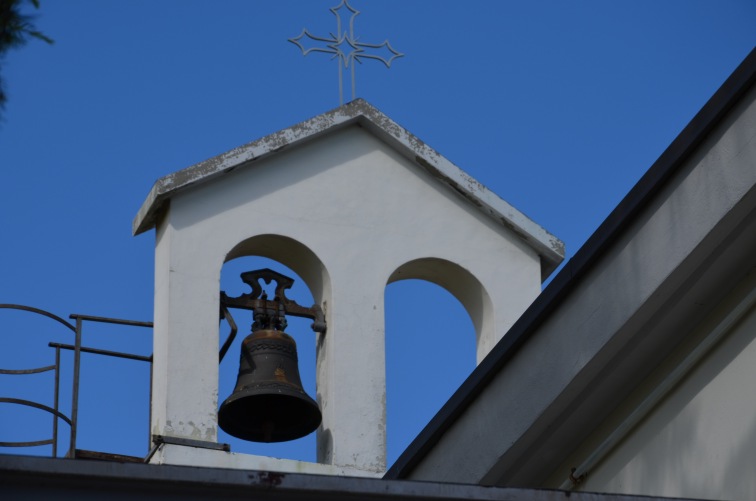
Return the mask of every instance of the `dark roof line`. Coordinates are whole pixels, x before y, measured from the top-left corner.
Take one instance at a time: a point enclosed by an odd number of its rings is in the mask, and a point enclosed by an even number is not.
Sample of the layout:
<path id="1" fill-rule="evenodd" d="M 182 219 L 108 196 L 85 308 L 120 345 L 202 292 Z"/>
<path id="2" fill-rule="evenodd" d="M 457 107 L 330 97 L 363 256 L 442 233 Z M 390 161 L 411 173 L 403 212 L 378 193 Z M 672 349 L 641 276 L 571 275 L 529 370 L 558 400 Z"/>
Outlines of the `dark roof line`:
<path id="1" fill-rule="evenodd" d="M 435 445 L 471 402 L 478 396 L 501 369 L 576 286 L 631 223 L 635 217 L 663 187 L 694 150 L 756 81 L 756 48 L 754 48 L 677 137 L 563 268 L 546 288 L 466 380 L 385 474 L 386 479 L 404 479 Z"/>

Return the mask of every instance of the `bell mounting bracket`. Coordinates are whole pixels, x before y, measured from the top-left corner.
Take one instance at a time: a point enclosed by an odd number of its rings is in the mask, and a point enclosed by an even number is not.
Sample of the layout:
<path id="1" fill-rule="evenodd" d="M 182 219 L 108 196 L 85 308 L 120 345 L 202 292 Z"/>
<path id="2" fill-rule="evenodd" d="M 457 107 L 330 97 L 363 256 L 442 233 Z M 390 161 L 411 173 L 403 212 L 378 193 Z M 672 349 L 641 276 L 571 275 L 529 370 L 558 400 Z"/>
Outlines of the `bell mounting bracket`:
<path id="1" fill-rule="evenodd" d="M 291 288 L 295 280 L 268 268 L 245 272 L 241 274 L 242 281 L 250 286 L 252 291 L 237 297 L 229 297 L 225 292 L 221 291 L 221 305 L 222 313 L 225 317 L 228 312 L 223 312 L 223 308 L 233 308 L 253 310 L 254 322 L 251 330 L 270 329 L 282 330 L 286 328 L 286 315 L 313 319 L 311 327 L 314 332 L 325 333 L 326 329 L 326 324 L 323 311 L 318 304 L 307 308 L 286 297 L 286 290 Z M 260 284 L 261 278 L 267 285 L 275 280 L 276 284 L 273 300 L 270 300 Z"/>

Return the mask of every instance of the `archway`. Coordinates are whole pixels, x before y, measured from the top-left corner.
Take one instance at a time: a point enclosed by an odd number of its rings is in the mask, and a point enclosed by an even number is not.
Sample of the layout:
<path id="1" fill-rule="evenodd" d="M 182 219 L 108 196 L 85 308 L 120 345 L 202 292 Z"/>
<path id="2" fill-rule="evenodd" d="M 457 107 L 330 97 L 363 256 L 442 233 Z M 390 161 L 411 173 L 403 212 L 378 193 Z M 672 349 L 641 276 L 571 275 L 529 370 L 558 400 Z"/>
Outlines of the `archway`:
<path id="1" fill-rule="evenodd" d="M 389 467 L 422 430 L 473 370 L 476 364 L 477 339 L 490 319 L 490 300 L 477 279 L 456 264 L 436 258 L 414 260 L 398 268 L 391 276 L 385 292 L 386 335 L 387 423 L 387 457 Z"/>
<path id="2" fill-rule="evenodd" d="M 241 273 L 262 268 L 269 268 L 294 279 L 294 285 L 287 292 L 287 297 L 303 306 L 310 306 L 317 303 L 313 296 L 320 298 L 327 297 L 327 276 L 321 263 L 307 247 L 289 238 L 276 235 L 262 235 L 245 240 L 230 251 L 221 272 L 221 289 L 233 298 L 249 292 L 249 287 L 240 280 Z M 292 441 L 275 443 L 261 443 L 244 441 L 229 435 L 219 428 L 218 441 L 230 444 L 234 452 L 312 462 L 316 462 L 316 433 Z M 285 331 L 296 340 L 300 374 L 304 389 L 312 398 L 316 398 L 316 355 L 317 335 L 311 328 L 312 320 L 287 316 L 288 325 Z M 232 393 L 238 375 L 241 340 L 249 334 L 252 321 L 251 312 L 236 309 L 231 312 L 238 327 L 237 336 L 219 366 L 218 404 Z M 226 322 L 222 321 L 220 329 L 219 348 L 226 339 L 230 329 Z M 272 298 L 274 283 L 264 287 Z"/>

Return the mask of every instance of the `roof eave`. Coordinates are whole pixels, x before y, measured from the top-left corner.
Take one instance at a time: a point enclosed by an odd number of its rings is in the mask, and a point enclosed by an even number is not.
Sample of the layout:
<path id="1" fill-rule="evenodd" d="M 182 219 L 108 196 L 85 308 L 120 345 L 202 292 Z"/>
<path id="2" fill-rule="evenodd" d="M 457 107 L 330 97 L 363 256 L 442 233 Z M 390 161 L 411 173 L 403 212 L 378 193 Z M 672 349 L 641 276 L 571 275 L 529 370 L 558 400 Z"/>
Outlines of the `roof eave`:
<path id="1" fill-rule="evenodd" d="M 362 99 L 358 99 L 291 127 L 233 149 L 227 152 L 161 178 L 153 186 L 133 221 L 132 229 L 134 236 L 153 228 L 160 213 L 171 196 L 188 188 L 210 180 L 295 145 L 299 145 L 343 127 L 358 123 L 437 179 L 447 185 L 488 216 L 520 237 L 541 257 L 542 279 L 546 278 L 557 268 L 564 258 L 564 243 L 499 197 L 415 136 Z"/>

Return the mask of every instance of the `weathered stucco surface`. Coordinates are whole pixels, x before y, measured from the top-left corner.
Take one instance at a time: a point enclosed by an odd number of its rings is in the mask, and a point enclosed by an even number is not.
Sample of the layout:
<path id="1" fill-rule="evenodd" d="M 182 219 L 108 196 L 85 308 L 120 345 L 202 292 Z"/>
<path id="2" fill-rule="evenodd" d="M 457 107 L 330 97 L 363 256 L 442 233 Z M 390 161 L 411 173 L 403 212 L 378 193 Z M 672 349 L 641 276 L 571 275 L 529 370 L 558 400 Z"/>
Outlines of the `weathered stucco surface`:
<path id="1" fill-rule="evenodd" d="M 286 149 L 315 139 L 334 130 L 358 123 L 389 144 L 401 155 L 427 170 L 435 178 L 449 187 L 499 224 L 504 225 L 533 247 L 543 260 L 542 279 L 546 278 L 564 259 L 564 244 L 558 239 L 488 189 L 412 134 L 362 99 L 358 99 L 345 105 L 301 123 L 239 147 L 190 167 L 161 178 L 153 186 L 133 222 L 133 232 L 137 235 L 154 227 L 161 211 L 165 210 L 169 199 L 183 190 L 211 180 L 240 168 L 248 168 L 255 162 Z M 388 178 L 385 182 L 398 182 Z"/>
<path id="2" fill-rule="evenodd" d="M 313 141 L 305 142 L 210 180 L 206 172 L 222 170 L 225 160 L 219 159 L 160 183 L 183 184 L 183 188 L 170 190 L 170 205 L 164 204 L 157 226 L 155 285 L 155 348 L 152 425 L 155 434 L 215 441 L 217 437 L 218 335 L 219 279 L 223 262 L 244 255 L 261 255 L 278 260 L 301 276 L 325 312 L 328 331 L 317 339 L 317 395 L 324 421 L 318 432 L 318 462 L 380 474 L 386 467 L 384 316 L 384 292 L 388 282 L 412 277 L 434 281 L 454 294 L 465 306 L 476 328 L 478 357 L 480 361 L 540 292 L 543 257 L 531 244 L 437 180 L 437 174 L 415 162 L 354 121 Z M 322 125 L 311 124 L 283 133 L 284 139 L 270 138 L 277 146 L 309 128 L 322 129 Z M 226 452 L 207 451 L 202 460 L 217 455 L 216 467 L 234 462 Z M 156 456 L 155 461 L 178 461 L 181 454 L 174 446 L 168 455 Z M 251 468 L 249 459 L 237 461 L 238 467 Z M 234 164 L 243 152 L 232 152 L 228 156 Z M 465 177 L 469 190 L 482 189 Z M 192 184 L 189 179 L 196 175 L 204 182 Z"/>
<path id="3" fill-rule="evenodd" d="M 590 472 L 581 488 L 587 491 L 678 496 L 692 496 L 710 499 L 752 499 L 756 490 L 756 477 L 752 474 L 756 460 L 756 401 L 753 397 L 753 383 L 756 379 L 756 274 L 748 282 L 724 302 L 701 328 L 706 331 L 716 326 L 746 295 L 749 309 L 725 335 L 723 340 L 679 383 L 635 429 Z M 642 388 L 647 395 L 659 383 L 661 376 Z M 658 371 L 666 375 L 674 369 L 674 361 Z"/>

